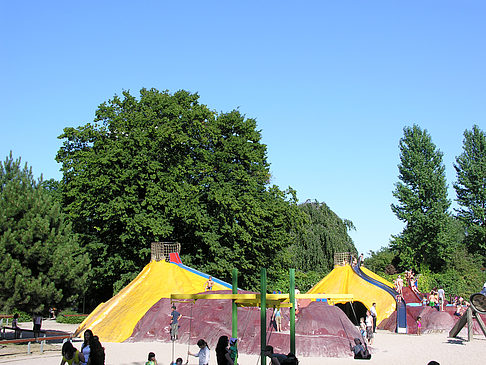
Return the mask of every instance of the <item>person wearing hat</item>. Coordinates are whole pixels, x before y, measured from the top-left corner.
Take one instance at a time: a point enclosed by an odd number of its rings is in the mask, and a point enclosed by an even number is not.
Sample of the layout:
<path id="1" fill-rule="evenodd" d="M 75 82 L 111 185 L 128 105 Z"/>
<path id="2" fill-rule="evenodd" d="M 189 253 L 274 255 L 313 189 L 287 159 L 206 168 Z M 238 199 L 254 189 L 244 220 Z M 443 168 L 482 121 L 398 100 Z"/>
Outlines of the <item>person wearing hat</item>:
<path id="1" fill-rule="evenodd" d="M 176 305 L 172 305 L 171 320 L 171 340 L 173 341 L 177 340 L 178 336 L 178 329 L 179 325 L 178 323 L 182 316 L 176 309 Z"/>
<path id="2" fill-rule="evenodd" d="M 235 338 L 231 337 L 229 342 L 230 348 L 229 347 L 230 358 L 234 361 L 232 362 L 236 363 L 238 354 L 237 345 L 237 338 Z"/>

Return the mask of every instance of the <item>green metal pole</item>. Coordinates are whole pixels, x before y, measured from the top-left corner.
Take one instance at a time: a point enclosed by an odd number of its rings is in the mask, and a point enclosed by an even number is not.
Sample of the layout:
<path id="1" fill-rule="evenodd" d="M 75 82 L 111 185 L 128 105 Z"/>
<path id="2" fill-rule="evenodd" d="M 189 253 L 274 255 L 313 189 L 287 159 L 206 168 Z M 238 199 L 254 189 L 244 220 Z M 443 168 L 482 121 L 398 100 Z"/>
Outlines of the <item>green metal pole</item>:
<path id="1" fill-rule="evenodd" d="M 266 345 L 266 295 L 267 287 L 266 268 L 262 268 L 261 271 L 261 365 L 266 365 L 266 358 L 264 352 Z"/>
<path id="2" fill-rule="evenodd" d="M 237 338 L 238 321 L 237 310 L 236 299 L 232 299 L 232 337 Z M 238 270 L 235 268 L 233 268 L 232 275 L 232 294 L 238 294 Z M 234 362 L 237 363 L 237 357 Z"/>
<path id="3" fill-rule="evenodd" d="M 291 304 L 292 302 L 292 306 L 290 309 L 290 352 L 296 354 L 295 349 L 295 310 L 296 306 L 295 293 L 295 269 L 290 269 L 290 273 L 289 298 Z"/>

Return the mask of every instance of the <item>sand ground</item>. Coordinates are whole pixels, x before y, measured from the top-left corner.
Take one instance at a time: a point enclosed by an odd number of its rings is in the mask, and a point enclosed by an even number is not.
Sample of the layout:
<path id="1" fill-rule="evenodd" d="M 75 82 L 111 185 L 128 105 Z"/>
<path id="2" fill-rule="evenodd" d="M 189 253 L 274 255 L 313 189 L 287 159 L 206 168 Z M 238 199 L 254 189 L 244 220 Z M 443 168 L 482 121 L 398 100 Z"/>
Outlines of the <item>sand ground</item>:
<path id="1" fill-rule="evenodd" d="M 477 335 L 472 342 L 467 342 L 465 338 L 448 338 L 448 333 L 429 333 L 421 336 L 398 334 L 378 330 L 372 349 L 372 358 L 367 364 L 391 364 L 395 365 L 408 364 L 426 364 L 431 360 L 438 361 L 441 365 L 450 364 L 462 364 L 466 365 L 482 364 L 486 363 L 486 337 Z M 198 348 L 195 344 L 188 345 L 176 343 L 173 348 L 171 344 L 158 342 L 141 342 L 137 343 L 103 343 L 105 348 L 107 365 L 144 365 L 148 352 L 152 351 L 156 353 L 156 357 L 159 365 L 168 365 L 173 357 L 182 357 L 186 362 L 188 347 L 191 352 L 197 352 Z M 61 343 L 44 345 L 42 355 L 39 344 L 31 344 L 32 353 L 27 356 L 27 345 L 10 345 L 0 348 L 0 363 L 35 365 L 60 365 L 61 357 L 60 353 Z M 340 364 L 351 364 L 362 360 L 355 360 L 351 358 L 299 358 L 301 365 Z M 45 321 L 42 329 L 62 330 L 72 333 L 78 325 L 59 324 L 54 321 Z M 239 365 L 260 365 L 259 356 L 242 354 L 239 358 Z M 189 364 L 198 364 L 197 358 L 189 356 Z M 216 365 L 215 353 L 212 348 L 211 354 L 212 358 L 211 364 Z M 76 338 L 74 345 L 79 349 L 82 341 Z"/>

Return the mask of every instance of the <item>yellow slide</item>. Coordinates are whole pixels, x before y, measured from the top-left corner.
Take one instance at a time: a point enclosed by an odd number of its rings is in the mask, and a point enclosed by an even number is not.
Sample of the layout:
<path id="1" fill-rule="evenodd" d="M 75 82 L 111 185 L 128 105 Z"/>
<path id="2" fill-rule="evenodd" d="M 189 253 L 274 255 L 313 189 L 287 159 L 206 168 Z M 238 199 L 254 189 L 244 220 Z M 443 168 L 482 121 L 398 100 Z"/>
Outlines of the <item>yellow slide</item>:
<path id="1" fill-rule="evenodd" d="M 104 342 L 123 342 L 131 335 L 136 325 L 149 309 L 162 298 L 170 298 L 171 293 L 186 294 L 202 293 L 208 276 L 181 264 L 169 263 L 165 261 L 151 261 L 134 280 L 108 301 L 99 305 L 80 325 L 74 335 L 79 336 L 88 328 Z M 213 290 L 226 290 L 231 289 L 231 285 L 214 278 Z"/>
<path id="2" fill-rule="evenodd" d="M 311 294 L 327 293 L 332 294 L 354 294 L 354 301 L 359 301 L 369 309 L 373 303 L 377 303 L 377 325 L 384 319 L 389 317 L 396 309 L 396 303 L 394 298 L 384 290 L 364 280 L 355 273 L 350 265 L 336 266 L 331 272 L 306 293 Z M 393 285 L 383 278 L 361 266 L 362 271 L 371 277 L 389 286 L 393 287 Z"/>

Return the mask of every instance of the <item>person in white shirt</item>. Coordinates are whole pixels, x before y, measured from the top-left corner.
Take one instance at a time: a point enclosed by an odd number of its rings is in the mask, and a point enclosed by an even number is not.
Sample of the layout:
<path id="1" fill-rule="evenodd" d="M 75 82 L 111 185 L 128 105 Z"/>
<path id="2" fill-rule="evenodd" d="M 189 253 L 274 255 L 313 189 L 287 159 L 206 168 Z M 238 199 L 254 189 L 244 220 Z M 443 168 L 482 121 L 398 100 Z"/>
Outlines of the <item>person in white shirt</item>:
<path id="1" fill-rule="evenodd" d="M 372 344 L 374 335 L 373 334 L 373 319 L 371 315 L 371 312 L 368 310 L 366 314 L 366 318 L 365 320 L 367 336 L 368 344 L 370 345 Z"/>
<path id="2" fill-rule="evenodd" d="M 376 329 L 377 317 L 376 303 L 373 303 L 371 309 L 370 307 L 370 311 L 373 321 L 373 333 L 376 333 Z"/>
<path id="3" fill-rule="evenodd" d="M 194 356 L 199 358 L 199 365 L 208 365 L 210 360 L 210 350 L 205 340 L 201 339 L 199 340 L 198 340 L 197 344 L 200 349 L 198 353 L 197 354 L 193 354 L 189 352 L 188 353 L 189 355 Z"/>

